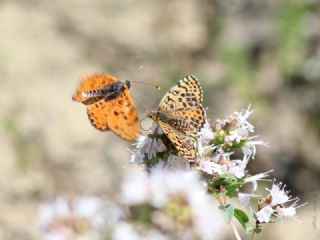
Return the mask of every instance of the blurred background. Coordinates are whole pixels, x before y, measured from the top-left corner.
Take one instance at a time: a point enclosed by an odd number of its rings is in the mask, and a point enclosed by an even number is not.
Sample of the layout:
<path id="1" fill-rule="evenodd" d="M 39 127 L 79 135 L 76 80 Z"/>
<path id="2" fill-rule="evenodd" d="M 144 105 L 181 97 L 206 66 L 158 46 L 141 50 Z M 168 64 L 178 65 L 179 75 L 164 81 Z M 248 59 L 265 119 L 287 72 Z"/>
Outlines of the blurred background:
<path id="1" fill-rule="evenodd" d="M 94 72 L 110 73 L 121 79 L 128 79 L 153 83 L 161 86 L 161 90 L 137 84 L 131 88 L 141 114 L 146 110 L 142 103 L 149 109 L 154 109 L 167 89 L 185 75 L 192 74 L 198 77 L 204 90 L 204 99 L 208 117 L 213 121 L 250 105 L 256 110 L 251 119 L 260 138 L 270 143 L 271 149 L 259 147 L 256 158 L 251 164 L 251 172 L 255 173 L 275 169 L 271 176 L 286 183 L 294 196 L 298 195 L 310 204 L 298 210 L 302 225 L 290 220 L 284 224 L 270 224 L 256 239 L 320 239 L 320 25 L 320 2 L 316 0 L 197 0 L 154 0 L 150 1 L 116 0 L 80 0 L 75 1 L 0 0 L 0 159 L 0 239 L 37 239 L 35 228 L 38 203 L 57 195 L 73 196 L 79 194 L 105 194 L 111 196 L 116 191 L 122 171 L 127 168 L 131 145 L 110 133 L 102 133 L 93 128 L 87 119 L 85 107 L 78 103 L 72 102 L 71 97 L 82 77 Z"/>

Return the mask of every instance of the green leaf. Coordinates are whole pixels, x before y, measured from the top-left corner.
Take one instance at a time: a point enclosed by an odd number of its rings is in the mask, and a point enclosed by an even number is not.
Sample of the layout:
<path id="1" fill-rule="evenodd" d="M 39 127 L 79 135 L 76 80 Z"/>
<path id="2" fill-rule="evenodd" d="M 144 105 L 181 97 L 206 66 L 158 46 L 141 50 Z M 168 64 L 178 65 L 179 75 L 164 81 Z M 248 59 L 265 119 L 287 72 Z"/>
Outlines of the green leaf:
<path id="1" fill-rule="evenodd" d="M 244 228 L 247 232 L 250 232 L 254 230 L 255 229 L 254 227 L 250 225 L 249 220 L 249 218 L 246 213 L 241 210 L 237 208 L 235 208 L 234 211 L 234 215 L 235 217 Z"/>
<path id="2" fill-rule="evenodd" d="M 234 214 L 234 207 L 232 205 L 228 204 L 224 206 L 222 205 L 219 206 L 219 209 L 223 217 L 227 223 L 231 223 L 230 222 Z"/>
<path id="3" fill-rule="evenodd" d="M 230 174 L 226 174 L 215 179 L 214 180 L 211 185 L 212 189 L 218 189 L 214 192 L 219 192 L 220 187 L 223 186 L 226 191 L 226 195 L 230 197 L 234 197 L 238 195 L 237 194 L 236 190 L 244 184 L 244 182 L 242 179 L 238 179 L 234 176 Z"/>

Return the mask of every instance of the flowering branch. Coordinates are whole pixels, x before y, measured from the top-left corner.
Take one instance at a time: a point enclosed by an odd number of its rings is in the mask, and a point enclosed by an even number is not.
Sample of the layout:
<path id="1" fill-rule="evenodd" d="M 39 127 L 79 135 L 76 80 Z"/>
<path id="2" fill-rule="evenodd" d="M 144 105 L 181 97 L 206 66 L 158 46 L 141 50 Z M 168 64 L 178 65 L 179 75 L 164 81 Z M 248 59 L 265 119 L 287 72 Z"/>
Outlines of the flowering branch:
<path id="1" fill-rule="evenodd" d="M 289 191 L 285 190 L 286 186 L 273 180 L 271 188 L 266 188 L 267 194 L 263 196 L 256 194 L 259 181 L 270 181 L 268 177 L 272 170 L 253 175 L 248 171 L 248 166 L 255 157 L 257 146 L 270 147 L 267 143 L 254 136 L 254 126 L 247 120 L 253 112 L 249 107 L 239 112 L 235 112 L 222 120 L 218 119 L 211 125 L 208 120 L 196 138 L 199 159 L 191 165 L 182 157 L 160 127 L 153 123 L 147 135 L 139 138 L 132 155 L 131 162 L 145 165 L 146 172 L 134 172 L 124 177 L 118 199 L 114 204 L 96 197 L 88 197 L 83 200 L 70 201 L 63 199 L 48 203 L 41 207 L 40 216 L 40 227 L 44 239 L 59 239 L 63 240 L 74 239 L 78 236 L 85 236 L 91 239 L 112 239 L 116 240 L 129 239 L 159 239 L 163 240 L 176 239 L 192 240 L 197 239 L 223 239 L 225 226 L 229 224 L 236 239 L 241 240 L 240 235 L 235 225 L 235 219 L 252 238 L 261 231 L 264 224 L 282 221 L 289 218 L 301 223 L 296 214 L 296 209 L 306 204 L 298 204 L 299 198 L 289 196 Z M 233 206 L 229 200 L 233 198 L 238 200 L 245 210 Z M 244 193 L 243 186 L 248 184 L 252 185 L 252 190 Z M 257 205 L 250 204 L 254 198 Z M 249 223 L 255 221 L 255 226 Z M 234 158 L 235 151 L 238 157 Z"/>

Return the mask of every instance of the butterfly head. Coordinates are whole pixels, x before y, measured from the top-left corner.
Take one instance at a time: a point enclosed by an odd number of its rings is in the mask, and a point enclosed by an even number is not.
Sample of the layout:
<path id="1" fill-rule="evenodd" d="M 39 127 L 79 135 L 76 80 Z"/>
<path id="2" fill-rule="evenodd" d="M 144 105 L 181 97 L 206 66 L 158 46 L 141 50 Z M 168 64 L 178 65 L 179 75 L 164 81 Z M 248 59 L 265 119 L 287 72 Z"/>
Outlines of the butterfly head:
<path id="1" fill-rule="evenodd" d="M 146 114 L 147 117 L 153 120 L 157 119 L 156 118 L 156 112 L 154 111 L 147 111 Z"/>
<path id="2" fill-rule="evenodd" d="M 124 84 L 122 85 L 124 89 L 130 89 L 131 85 L 131 84 L 130 80 L 126 80 L 122 83 Z"/>

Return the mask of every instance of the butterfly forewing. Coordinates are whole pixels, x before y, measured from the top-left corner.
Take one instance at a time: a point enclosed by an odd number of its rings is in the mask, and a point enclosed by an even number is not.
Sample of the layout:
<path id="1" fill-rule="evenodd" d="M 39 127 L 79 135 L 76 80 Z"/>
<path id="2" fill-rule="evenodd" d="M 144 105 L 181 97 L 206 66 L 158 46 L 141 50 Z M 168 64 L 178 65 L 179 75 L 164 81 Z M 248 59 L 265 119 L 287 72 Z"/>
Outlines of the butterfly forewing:
<path id="1" fill-rule="evenodd" d="M 182 121 L 188 124 L 185 124 L 187 127 L 182 131 L 190 133 L 188 134 L 195 135 L 203 128 L 205 121 L 205 111 L 201 104 L 199 106 L 191 108 L 180 109 L 178 110 L 173 110 L 169 112 L 168 113 L 169 116 L 177 121 Z"/>
<path id="2" fill-rule="evenodd" d="M 162 99 L 159 104 L 158 111 L 166 111 L 196 107 L 202 104 L 202 90 L 196 77 L 192 76 L 187 76 L 182 79 L 174 86 L 168 91 Z"/>

